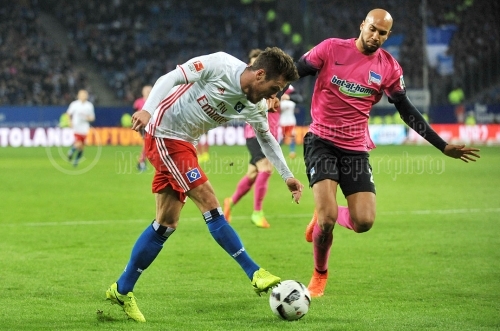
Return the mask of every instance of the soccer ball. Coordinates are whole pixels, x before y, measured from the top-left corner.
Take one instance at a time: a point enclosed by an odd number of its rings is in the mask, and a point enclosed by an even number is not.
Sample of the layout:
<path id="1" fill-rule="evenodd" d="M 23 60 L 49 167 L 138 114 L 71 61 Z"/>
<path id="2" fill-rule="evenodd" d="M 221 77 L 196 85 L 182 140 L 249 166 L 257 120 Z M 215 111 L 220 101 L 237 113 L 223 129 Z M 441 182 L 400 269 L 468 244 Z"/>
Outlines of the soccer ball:
<path id="1" fill-rule="evenodd" d="M 300 319 L 308 312 L 310 304 L 311 298 L 309 291 L 305 285 L 295 280 L 285 280 L 273 288 L 269 300 L 270 306 L 275 315 L 281 318 L 281 319 L 291 321 Z"/>

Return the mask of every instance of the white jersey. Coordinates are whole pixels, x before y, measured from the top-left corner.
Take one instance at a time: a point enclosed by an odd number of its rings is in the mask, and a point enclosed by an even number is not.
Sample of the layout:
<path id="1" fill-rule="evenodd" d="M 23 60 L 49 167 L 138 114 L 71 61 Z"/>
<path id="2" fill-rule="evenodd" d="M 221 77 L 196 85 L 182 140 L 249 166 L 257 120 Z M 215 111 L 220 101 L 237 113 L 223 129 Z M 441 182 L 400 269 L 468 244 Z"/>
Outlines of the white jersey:
<path id="1" fill-rule="evenodd" d="M 143 108 L 153 116 L 146 128 L 147 132 L 156 137 L 175 139 L 186 141 L 196 145 L 200 137 L 211 129 L 224 124 L 233 119 L 239 119 L 248 122 L 253 128 L 264 153 L 277 169 L 283 179 L 293 177 L 286 163 L 279 144 L 269 131 L 269 125 L 267 119 L 267 103 L 264 99 L 254 105 L 246 97 L 241 88 L 240 78 L 247 65 L 240 60 L 224 52 L 219 52 L 212 54 L 196 57 L 181 65 L 174 70 L 159 78 L 155 84 Z"/>
<path id="2" fill-rule="evenodd" d="M 295 113 L 296 103 L 290 100 L 284 100 L 280 101 L 280 116 L 279 125 L 283 127 L 284 126 L 295 126 L 296 124 L 296 120 Z"/>
<path id="3" fill-rule="evenodd" d="M 88 118 L 89 117 L 95 118 L 94 107 L 92 103 L 88 101 L 82 102 L 80 100 L 76 100 L 71 102 L 67 110 L 71 120 L 72 129 L 75 134 L 87 135 L 90 129 L 90 124 Z"/>

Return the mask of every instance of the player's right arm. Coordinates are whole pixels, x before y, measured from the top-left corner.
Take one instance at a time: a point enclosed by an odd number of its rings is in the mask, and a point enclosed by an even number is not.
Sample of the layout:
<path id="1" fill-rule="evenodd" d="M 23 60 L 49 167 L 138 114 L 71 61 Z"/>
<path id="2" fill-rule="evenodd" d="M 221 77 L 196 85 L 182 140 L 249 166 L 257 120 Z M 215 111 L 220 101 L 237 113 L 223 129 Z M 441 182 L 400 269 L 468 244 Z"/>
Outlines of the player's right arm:
<path id="1" fill-rule="evenodd" d="M 296 64 L 297 69 L 300 77 L 310 76 L 314 76 L 320 71 L 324 64 L 326 58 L 333 56 L 333 49 L 331 48 L 335 46 L 334 39 L 330 38 L 323 41 L 304 54 L 298 61 Z"/>
<path id="2" fill-rule="evenodd" d="M 148 112 L 152 116 L 158 107 L 161 101 L 166 97 L 173 87 L 178 85 L 187 83 L 186 79 L 182 71 L 179 66 L 177 68 L 162 76 L 156 81 L 142 109 Z"/>
<path id="3" fill-rule="evenodd" d="M 135 112 L 132 116 L 132 129 L 137 130 L 143 129 L 147 124 L 158 108 L 159 104 L 163 101 L 175 86 L 182 84 L 188 84 L 207 79 L 212 76 L 216 75 L 218 71 L 223 70 L 223 66 L 225 53 L 220 52 L 196 57 L 189 60 L 172 71 L 160 77 L 155 83 L 141 111 Z"/>
<path id="4" fill-rule="evenodd" d="M 161 101 L 166 97 L 173 87 L 187 82 L 181 70 L 178 66 L 177 68 L 162 76 L 156 81 L 144 105 L 142 110 L 136 111 L 132 116 L 132 129 L 138 131 L 144 129 L 157 109 Z"/>

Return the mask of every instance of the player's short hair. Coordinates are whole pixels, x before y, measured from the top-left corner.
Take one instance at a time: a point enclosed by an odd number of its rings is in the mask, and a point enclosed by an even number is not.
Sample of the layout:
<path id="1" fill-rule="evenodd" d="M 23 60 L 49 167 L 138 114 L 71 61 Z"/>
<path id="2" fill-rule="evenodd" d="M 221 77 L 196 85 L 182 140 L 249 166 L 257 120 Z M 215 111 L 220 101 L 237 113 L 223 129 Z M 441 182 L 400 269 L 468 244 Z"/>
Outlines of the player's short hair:
<path id="1" fill-rule="evenodd" d="M 268 47 L 260 53 L 251 67 L 252 70 L 264 69 L 266 73 L 266 80 L 276 79 L 281 76 L 288 82 L 295 81 L 299 79 L 299 75 L 297 69 L 291 56 L 285 53 L 284 51 L 277 47 Z"/>

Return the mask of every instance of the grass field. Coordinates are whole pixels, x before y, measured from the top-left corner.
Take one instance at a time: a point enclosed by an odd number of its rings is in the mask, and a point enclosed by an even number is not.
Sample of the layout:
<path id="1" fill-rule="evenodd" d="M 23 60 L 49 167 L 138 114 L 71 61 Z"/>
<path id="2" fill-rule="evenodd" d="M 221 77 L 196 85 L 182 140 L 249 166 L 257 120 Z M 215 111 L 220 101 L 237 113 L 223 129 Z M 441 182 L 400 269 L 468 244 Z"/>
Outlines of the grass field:
<path id="1" fill-rule="evenodd" d="M 430 146 L 380 146 L 370 154 L 377 188 L 377 221 L 371 231 L 359 235 L 337 226 L 330 262 L 330 280 L 324 297 L 313 299 L 308 315 L 296 322 L 280 321 L 269 309 L 267 296 L 259 297 L 254 294 L 249 281 L 239 267 L 211 238 L 199 212 L 190 201 L 185 205 L 178 230 L 170 238 L 156 261 L 142 276 L 134 290 L 147 321 L 144 325 L 127 319 L 119 307 L 110 305 L 104 298 L 105 289 L 118 278 L 129 257 L 131 248 L 138 236 L 154 217 L 154 198 L 150 191 L 151 171 L 139 175 L 134 169 L 139 147 L 87 147 L 84 161 L 76 170 L 64 160 L 65 148 L 0 148 L 0 264 L 0 330 L 337 330 L 500 330 L 500 147 L 482 147 L 480 162 L 469 164 L 447 158 Z M 258 229 L 251 224 L 252 196 L 247 196 L 235 207 L 233 225 L 242 239 L 249 254 L 263 267 L 285 279 L 295 279 L 307 284 L 313 269 L 312 248 L 302 237 L 314 207 L 310 190 L 306 188 L 300 205 L 293 205 L 285 185 L 275 172 L 264 206 L 271 229 Z M 204 166 L 220 200 L 231 194 L 238 180 L 245 171 L 248 157 L 245 147 L 211 147 L 211 161 Z M 303 161 L 299 158 L 289 162 L 293 171 L 306 184 Z M 339 202 L 345 201 L 339 192 Z"/>

